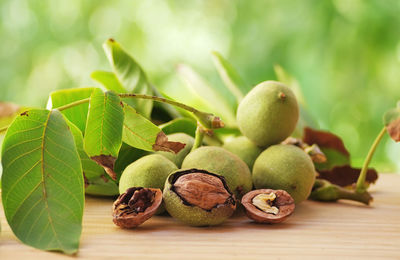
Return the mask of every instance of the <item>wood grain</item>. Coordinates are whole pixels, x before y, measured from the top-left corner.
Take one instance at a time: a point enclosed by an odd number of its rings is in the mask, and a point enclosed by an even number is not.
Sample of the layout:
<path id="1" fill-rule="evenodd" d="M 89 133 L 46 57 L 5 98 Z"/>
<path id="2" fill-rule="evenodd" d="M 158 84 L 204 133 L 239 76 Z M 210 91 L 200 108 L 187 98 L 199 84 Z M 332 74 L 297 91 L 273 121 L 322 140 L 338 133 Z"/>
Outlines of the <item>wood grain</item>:
<path id="1" fill-rule="evenodd" d="M 188 227 L 176 222 L 172 218 L 164 216 L 156 216 L 135 230 L 122 230 L 113 224 L 111 218 L 111 199 L 88 197 L 86 201 L 83 231 L 80 250 L 76 257 L 87 259 L 107 259 L 115 257 L 122 259 L 250 259 L 375 259 L 400 259 L 400 175 L 381 175 L 376 185 L 370 188 L 375 200 L 370 207 L 351 202 L 327 203 L 307 201 L 298 206 L 293 216 L 286 222 L 276 225 L 268 225 L 254 224 L 241 213 L 237 214 L 223 225 L 217 227 L 201 228 Z M 45 252 L 34 249 L 20 243 L 13 234 L 6 222 L 1 208 L 0 212 L 2 231 L 0 242 L 0 259 L 71 259 L 71 257 L 56 253 Z"/>

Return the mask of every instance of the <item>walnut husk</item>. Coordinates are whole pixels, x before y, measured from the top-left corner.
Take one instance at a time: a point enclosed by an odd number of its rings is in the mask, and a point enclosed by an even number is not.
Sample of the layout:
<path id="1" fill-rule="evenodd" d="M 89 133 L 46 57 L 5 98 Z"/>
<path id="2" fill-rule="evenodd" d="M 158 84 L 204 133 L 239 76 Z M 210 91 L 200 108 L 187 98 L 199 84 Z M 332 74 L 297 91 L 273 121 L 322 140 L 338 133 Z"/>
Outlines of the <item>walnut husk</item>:
<path id="1" fill-rule="evenodd" d="M 218 225 L 222 223 L 233 214 L 236 209 L 237 203 L 235 196 L 229 189 L 224 177 L 201 169 L 187 169 L 175 171 L 169 176 L 166 182 L 163 194 L 163 199 L 165 207 L 169 214 L 174 218 L 190 226 L 211 226 Z"/>

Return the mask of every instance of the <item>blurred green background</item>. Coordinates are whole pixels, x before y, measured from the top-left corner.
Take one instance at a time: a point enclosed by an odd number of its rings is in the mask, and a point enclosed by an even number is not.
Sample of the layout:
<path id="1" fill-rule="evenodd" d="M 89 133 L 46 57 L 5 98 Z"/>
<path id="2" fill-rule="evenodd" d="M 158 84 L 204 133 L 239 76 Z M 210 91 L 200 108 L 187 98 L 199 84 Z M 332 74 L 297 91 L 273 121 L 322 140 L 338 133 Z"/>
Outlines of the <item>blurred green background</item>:
<path id="1" fill-rule="evenodd" d="M 108 1 L 104 0 L 90 1 L 71 0 L 65 1 L 37 0 L 1 0 L 0 5 L 1 18 L 0 25 L 1 42 L 0 47 L 0 101 L 9 101 L 28 106 L 45 106 L 49 92 L 63 88 L 96 85 L 90 78 L 90 73 L 97 69 L 110 70 L 102 49 L 102 43 L 111 36 L 119 41 L 144 68 L 152 82 L 157 86 L 178 89 L 183 82 L 179 81 L 176 71 L 177 64 L 184 63 L 193 67 L 212 84 L 217 86 L 222 84 L 212 63 L 210 52 L 216 50 L 223 54 L 236 68 L 250 86 L 269 79 L 276 79 L 272 66 L 279 64 L 298 80 L 302 87 L 309 111 L 318 121 L 322 129 L 327 129 L 341 136 L 352 155 L 353 165 L 360 166 L 372 142 L 382 127 L 382 114 L 400 99 L 400 0 L 341 0 L 329 1 L 309 0 L 297 1 L 233 0 L 159 1 L 154 0 L 138 1 Z M 380 172 L 400 171 L 400 145 L 385 137 L 372 163 Z"/>

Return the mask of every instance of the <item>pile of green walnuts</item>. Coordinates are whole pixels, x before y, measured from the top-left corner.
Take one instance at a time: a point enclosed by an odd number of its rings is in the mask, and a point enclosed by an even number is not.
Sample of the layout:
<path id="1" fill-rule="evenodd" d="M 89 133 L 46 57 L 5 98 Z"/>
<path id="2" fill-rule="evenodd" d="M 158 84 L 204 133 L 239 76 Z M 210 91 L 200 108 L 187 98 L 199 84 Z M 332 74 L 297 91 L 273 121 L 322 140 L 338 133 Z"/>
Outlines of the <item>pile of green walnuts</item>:
<path id="1" fill-rule="evenodd" d="M 284 84 L 273 81 L 266 81 L 254 87 L 239 104 L 237 112 L 237 122 L 240 130 L 243 135 L 226 140 L 222 146 L 203 146 L 193 150 L 194 138 L 182 132 L 168 135 L 169 140 L 185 143 L 185 148 L 176 154 L 160 152 L 145 156 L 130 164 L 124 171 L 120 179 L 119 190 L 121 194 L 113 206 L 113 220 L 116 225 L 126 228 L 136 227 L 155 214 L 161 214 L 166 211 L 175 219 L 192 226 L 207 226 L 220 224 L 232 215 L 241 203 L 248 216 L 256 222 L 267 223 L 279 223 L 292 214 L 296 205 L 308 198 L 314 183 L 316 174 L 312 160 L 302 149 L 294 145 L 281 143 L 292 134 L 299 118 L 299 107 L 294 93 Z"/>

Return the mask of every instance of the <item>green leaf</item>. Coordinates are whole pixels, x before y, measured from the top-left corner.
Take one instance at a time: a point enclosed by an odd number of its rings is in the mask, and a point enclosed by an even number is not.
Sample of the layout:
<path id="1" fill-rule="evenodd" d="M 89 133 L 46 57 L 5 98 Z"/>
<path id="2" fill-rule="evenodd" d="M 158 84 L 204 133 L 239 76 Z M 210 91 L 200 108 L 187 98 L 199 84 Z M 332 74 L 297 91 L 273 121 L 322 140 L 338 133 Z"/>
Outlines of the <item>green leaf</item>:
<path id="1" fill-rule="evenodd" d="M 85 191 L 86 194 L 98 196 L 112 196 L 119 195 L 119 191 L 118 186 L 115 182 L 110 179 L 109 179 L 104 175 L 102 175 L 102 176 L 90 179 L 87 179 Z"/>
<path id="2" fill-rule="evenodd" d="M 223 127 L 225 128 L 221 128 L 213 130 L 215 135 L 221 139 L 224 140 L 229 137 L 236 136 L 240 136 L 242 135 L 239 129 L 237 128 L 229 128 Z"/>
<path id="3" fill-rule="evenodd" d="M 126 93 L 128 92 L 121 84 L 116 76 L 113 72 L 101 71 L 94 71 L 91 75 L 92 78 L 102 84 L 107 90 L 111 90 L 116 92 L 119 93 Z M 126 103 L 134 107 L 138 104 L 134 103 L 136 102 L 136 100 L 131 98 L 129 98 L 125 100 Z"/>
<path id="4" fill-rule="evenodd" d="M 212 52 L 212 57 L 217 70 L 219 74 L 225 85 L 236 98 L 238 104 L 250 89 L 244 82 L 234 67 L 217 51 Z"/>
<path id="5" fill-rule="evenodd" d="M 383 120 L 384 124 L 386 127 L 387 131 L 390 136 L 394 141 L 399 142 L 400 140 L 400 101 L 399 101 L 396 108 L 388 110 L 384 115 Z"/>
<path id="6" fill-rule="evenodd" d="M 8 129 L 2 148 L 2 163 L 3 167 L 2 186 L 2 198 L 5 214 L 8 222 L 15 235 L 24 243 L 39 249 L 61 251 L 71 254 L 77 251 L 82 228 L 82 220 L 84 201 L 84 185 L 80 160 L 72 135 L 61 113 L 55 109 L 51 111 L 35 109 L 19 115 Z"/>
<path id="7" fill-rule="evenodd" d="M 196 117 L 192 113 L 188 111 L 178 107 L 174 107 L 172 106 L 177 112 L 176 116 L 179 117 L 183 117 L 191 119 L 196 120 Z M 165 92 L 161 91 L 160 90 L 159 96 L 162 97 L 175 101 L 178 101 L 179 103 L 178 99 L 172 97 L 166 94 Z M 189 104 L 189 106 L 191 102 L 186 102 L 186 100 L 185 99 L 185 104 Z M 193 107 L 199 108 L 199 106 L 191 104 L 193 105 Z M 180 99 L 183 100 L 183 99 L 184 98 Z"/>
<path id="8" fill-rule="evenodd" d="M 153 95 L 152 89 L 150 85 L 144 72 L 137 62 L 128 54 L 123 50 L 119 43 L 112 39 L 108 39 L 103 46 L 107 57 L 110 63 L 116 78 L 128 93 L 144 94 L 149 95 Z M 133 101 L 135 109 L 143 115 L 149 119 L 152 110 L 153 102 L 150 100 L 135 99 Z"/>
<path id="9" fill-rule="evenodd" d="M 118 93 L 126 93 L 127 91 L 121 84 L 116 76 L 113 72 L 101 71 L 95 71 L 91 73 L 91 78 L 102 84 L 103 86 L 109 90 L 112 90 Z"/>
<path id="10" fill-rule="evenodd" d="M 195 132 L 197 127 L 196 122 L 195 120 L 188 118 L 177 118 L 159 126 L 166 135 L 167 135 L 180 132 L 185 133 L 193 137 L 195 136 Z"/>
<path id="11" fill-rule="evenodd" d="M 90 104 L 86 127 L 84 138 L 84 149 L 89 157 L 105 168 L 106 172 L 114 179 L 116 178 L 115 172 L 113 170 L 115 161 L 122 143 L 122 131 L 124 116 L 120 99 L 118 95 L 111 91 L 104 92 L 99 89 L 95 89 L 90 98 Z"/>
<path id="12" fill-rule="evenodd" d="M 80 157 L 82 166 L 83 174 L 86 178 L 90 179 L 99 177 L 103 175 L 104 173 L 104 168 L 102 167 L 92 160 L 89 157 L 86 153 L 83 147 L 83 137 L 82 133 L 77 126 L 75 126 L 72 122 L 68 121 L 67 122 L 67 123 L 74 138 L 75 143 L 78 153 Z"/>
<path id="13" fill-rule="evenodd" d="M 123 142 L 133 147 L 144 150 L 149 151 L 166 151 L 178 153 L 185 145 L 178 142 L 169 142 L 167 137 L 164 132 L 150 121 L 145 118 L 136 112 L 134 108 L 124 105 L 124 112 L 125 116 L 123 126 Z"/>
<path id="14" fill-rule="evenodd" d="M 320 163 L 315 163 L 315 167 L 317 171 L 330 170 L 336 167 L 348 165 L 350 165 L 350 158 L 349 156 L 342 153 L 341 152 L 331 148 L 320 148 L 321 152 L 325 155 L 326 159 L 327 159 L 326 162 Z"/>
<path id="15" fill-rule="evenodd" d="M 214 114 L 220 117 L 224 123 L 228 126 L 236 126 L 236 105 L 229 104 L 228 98 L 226 98 L 218 92 L 217 92 L 215 88 L 211 86 L 199 75 L 192 69 L 188 66 L 181 64 L 178 68 L 179 75 L 183 78 L 187 85 L 192 91 L 198 95 L 202 103 L 206 105 L 206 111 Z"/>
<path id="16" fill-rule="evenodd" d="M 76 88 L 72 89 L 68 89 L 55 91 L 50 94 L 48 103 L 47 108 L 52 109 L 80 100 L 84 99 L 89 98 L 91 94 L 95 88 Z M 85 131 L 88 109 L 88 103 L 84 103 L 70 108 L 62 111 L 61 113 L 70 121 L 73 123 L 83 132 Z"/>
<path id="17" fill-rule="evenodd" d="M 83 148 L 83 138 L 82 133 L 77 126 L 70 122 L 71 121 L 66 120 L 69 127 L 73 135 L 76 147 L 81 160 L 82 167 L 85 184 L 85 193 L 90 195 L 109 196 L 119 195 L 118 185 L 113 181 L 109 178 L 107 178 L 104 168 L 99 165 L 89 158 Z"/>

